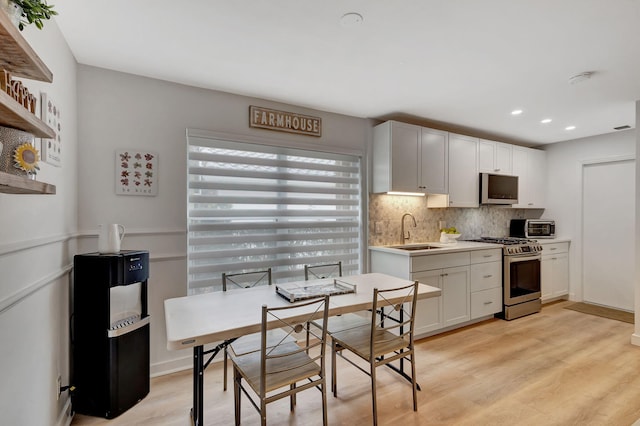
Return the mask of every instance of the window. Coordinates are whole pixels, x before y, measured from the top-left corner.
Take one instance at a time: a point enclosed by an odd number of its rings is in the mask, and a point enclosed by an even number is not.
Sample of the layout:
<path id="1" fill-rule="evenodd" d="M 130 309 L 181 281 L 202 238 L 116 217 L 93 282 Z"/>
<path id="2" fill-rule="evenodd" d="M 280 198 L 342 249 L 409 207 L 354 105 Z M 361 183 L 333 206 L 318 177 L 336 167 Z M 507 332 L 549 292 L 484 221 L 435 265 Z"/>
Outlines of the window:
<path id="1" fill-rule="evenodd" d="M 360 158 L 352 156 L 190 136 L 188 143 L 188 276 L 189 294 L 221 290 L 221 274 L 272 268 L 274 283 L 304 279 L 303 265 L 342 261 L 345 275 L 360 272 L 361 235 Z"/>

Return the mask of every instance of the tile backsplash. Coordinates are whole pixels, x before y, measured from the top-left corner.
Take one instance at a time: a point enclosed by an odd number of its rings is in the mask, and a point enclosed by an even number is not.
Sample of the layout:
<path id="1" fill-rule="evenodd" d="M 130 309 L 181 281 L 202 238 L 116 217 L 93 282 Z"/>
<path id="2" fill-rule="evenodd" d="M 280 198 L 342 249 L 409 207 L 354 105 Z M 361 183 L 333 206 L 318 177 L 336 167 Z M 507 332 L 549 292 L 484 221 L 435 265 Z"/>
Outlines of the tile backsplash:
<path id="1" fill-rule="evenodd" d="M 427 197 L 402 196 L 381 194 L 370 194 L 369 203 L 369 245 L 391 245 L 395 244 L 429 242 L 439 241 L 440 234 L 438 225 L 440 221 L 444 221 L 446 227 L 455 226 L 461 234 L 460 239 L 478 238 L 484 236 L 501 237 L 509 235 L 509 220 L 513 218 L 538 218 L 542 215 L 543 209 L 517 209 L 501 206 L 482 206 L 478 208 L 427 208 Z M 405 220 L 405 232 L 409 230 L 411 238 L 404 242 L 401 233 L 401 220 L 404 213 L 411 213 L 415 218 L 417 226 L 413 228 L 413 221 L 408 216 Z"/>

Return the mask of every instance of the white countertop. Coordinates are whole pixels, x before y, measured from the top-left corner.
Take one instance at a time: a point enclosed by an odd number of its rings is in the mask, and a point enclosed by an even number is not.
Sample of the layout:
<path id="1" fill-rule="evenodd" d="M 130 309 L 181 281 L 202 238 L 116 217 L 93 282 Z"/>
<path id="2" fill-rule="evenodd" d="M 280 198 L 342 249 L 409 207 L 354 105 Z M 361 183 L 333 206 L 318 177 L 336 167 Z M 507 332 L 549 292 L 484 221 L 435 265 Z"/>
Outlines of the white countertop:
<path id="1" fill-rule="evenodd" d="M 439 254 L 466 251 L 470 251 L 497 248 L 503 248 L 501 244 L 465 241 L 459 241 L 455 243 L 428 242 L 400 244 L 385 246 L 368 246 L 369 250 L 385 252 L 410 256 L 422 256 L 426 254 Z M 555 243 L 570 242 L 570 238 L 554 238 L 552 239 L 537 239 L 536 241 L 541 245 Z M 407 250 L 396 248 L 399 246 L 422 246 L 427 245 L 435 248 L 420 250 Z"/>
<path id="2" fill-rule="evenodd" d="M 502 244 L 496 244 L 479 242 L 459 241 L 455 243 L 428 242 L 403 244 L 402 246 L 417 246 L 428 245 L 436 248 L 420 250 L 407 250 L 396 248 L 394 248 L 400 245 L 382 246 L 369 246 L 369 250 L 386 252 L 411 256 L 430 254 L 437 254 L 467 251 L 479 250 L 497 248 L 502 248 Z"/>

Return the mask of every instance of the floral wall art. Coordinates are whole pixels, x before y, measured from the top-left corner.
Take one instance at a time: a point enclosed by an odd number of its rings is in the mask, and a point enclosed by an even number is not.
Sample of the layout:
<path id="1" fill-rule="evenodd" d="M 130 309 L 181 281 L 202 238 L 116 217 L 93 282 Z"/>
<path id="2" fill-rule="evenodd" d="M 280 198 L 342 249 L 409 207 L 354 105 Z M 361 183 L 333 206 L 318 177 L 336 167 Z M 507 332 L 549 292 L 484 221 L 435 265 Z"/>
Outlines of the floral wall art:
<path id="1" fill-rule="evenodd" d="M 42 161 L 46 162 L 54 166 L 60 167 L 62 159 L 62 135 L 61 112 L 59 106 L 45 93 L 41 93 L 41 118 L 47 125 L 55 131 L 55 138 L 51 139 L 47 139 L 43 138 L 41 141 L 41 153 Z"/>
<path id="2" fill-rule="evenodd" d="M 115 157 L 116 169 L 116 194 L 121 195 L 130 195 L 153 196 L 157 195 L 158 189 L 158 154 L 154 152 L 133 150 L 118 150 Z"/>

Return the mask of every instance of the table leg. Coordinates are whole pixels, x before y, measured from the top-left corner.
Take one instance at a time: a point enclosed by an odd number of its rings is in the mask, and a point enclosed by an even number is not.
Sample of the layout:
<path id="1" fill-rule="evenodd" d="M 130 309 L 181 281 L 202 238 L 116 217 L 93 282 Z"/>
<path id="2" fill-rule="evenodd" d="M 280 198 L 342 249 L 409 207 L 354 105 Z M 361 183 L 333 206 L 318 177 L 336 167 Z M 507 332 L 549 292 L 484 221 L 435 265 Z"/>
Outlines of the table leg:
<path id="1" fill-rule="evenodd" d="M 204 424 L 203 415 L 204 387 L 204 367 L 203 363 L 204 359 L 203 345 L 193 347 L 193 357 L 194 355 L 193 364 L 193 406 L 191 412 L 192 422 L 194 426 L 200 426 Z"/>

